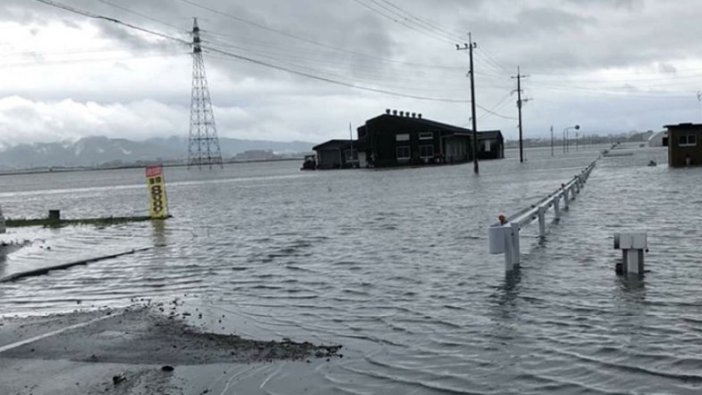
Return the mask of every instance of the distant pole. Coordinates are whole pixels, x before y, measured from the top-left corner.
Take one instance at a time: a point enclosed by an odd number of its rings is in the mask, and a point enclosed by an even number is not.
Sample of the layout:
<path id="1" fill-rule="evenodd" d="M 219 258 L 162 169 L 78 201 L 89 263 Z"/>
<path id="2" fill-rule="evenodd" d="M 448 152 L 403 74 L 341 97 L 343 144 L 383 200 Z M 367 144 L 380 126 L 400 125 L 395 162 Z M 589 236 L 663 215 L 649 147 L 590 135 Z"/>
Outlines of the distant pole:
<path id="1" fill-rule="evenodd" d="M 470 65 L 470 69 L 469 73 L 470 77 L 471 93 L 471 105 L 473 136 L 473 140 L 472 149 L 474 165 L 474 173 L 479 175 L 478 152 L 478 148 L 477 150 L 478 142 L 476 109 L 475 94 L 474 70 L 473 53 L 473 49 L 477 47 L 476 43 L 472 42 L 472 36 L 469 32 L 469 43 L 465 44 L 461 47 L 460 45 L 456 45 L 457 50 L 469 50 Z"/>
<path id="2" fill-rule="evenodd" d="M 553 158 L 554 154 L 554 131 L 553 126 L 552 124 L 550 128 L 551 136 L 551 155 Z"/>
<path id="3" fill-rule="evenodd" d="M 510 77 L 513 79 L 517 79 L 517 87 L 516 91 L 518 95 L 517 106 L 518 110 L 519 124 L 519 146 L 520 162 L 524 163 L 523 146 L 523 137 L 522 114 L 522 109 L 523 101 L 521 95 L 522 91 L 521 86 L 521 79 L 528 76 L 521 75 L 520 71 L 520 67 L 518 65 L 518 72 L 516 76 Z"/>
<path id="4" fill-rule="evenodd" d="M 569 151 L 568 142 L 569 137 L 568 132 L 572 129 L 576 130 L 576 148 L 577 146 L 577 132 L 580 128 L 579 124 L 574 126 L 564 128 L 563 132 L 564 144 L 563 149 L 564 147 L 564 153 Z"/>
<path id="5" fill-rule="evenodd" d="M 352 162 L 353 162 L 354 154 L 352 130 L 352 125 L 350 121 L 349 123 L 349 127 L 350 145 L 350 157 L 349 161 Z"/>

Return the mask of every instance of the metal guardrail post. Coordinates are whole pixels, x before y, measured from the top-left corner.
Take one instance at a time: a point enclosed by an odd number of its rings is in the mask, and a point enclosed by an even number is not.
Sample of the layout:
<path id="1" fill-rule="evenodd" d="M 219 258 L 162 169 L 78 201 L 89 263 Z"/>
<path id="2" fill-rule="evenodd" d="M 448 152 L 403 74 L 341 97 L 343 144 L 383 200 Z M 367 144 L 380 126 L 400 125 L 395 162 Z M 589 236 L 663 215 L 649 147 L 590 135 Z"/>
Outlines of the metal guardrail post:
<path id="1" fill-rule="evenodd" d="M 539 237 L 543 240 L 546 236 L 546 213 L 550 207 L 554 206 L 555 220 L 560 220 L 561 216 L 560 200 L 563 199 L 564 210 L 569 210 L 571 200 L 575 200 L 576 194 L 580 192 L 598 160 L 595 160 L 566 184 L 562 184 L 560 189 L 546 197 L 530 208 L 520 211 L 508 219 L 503 215 L 499 215 L 500 222 L 489 227 L 488 232 L 489 249 L 491 254 L 498 254 L 503 253 L 505 257 L 505 270 L 509 272 L 520 263 L 520 229 L 538 218 L 539 224 Z"/>
<path id="2" fill-rule="evenodd" d="M 539 231 L 540 238 L 545 238 L 546 234 L 546 230 L 545 215 L 547 207 L 548 206 L 542 205 L 538 208 Z"/>

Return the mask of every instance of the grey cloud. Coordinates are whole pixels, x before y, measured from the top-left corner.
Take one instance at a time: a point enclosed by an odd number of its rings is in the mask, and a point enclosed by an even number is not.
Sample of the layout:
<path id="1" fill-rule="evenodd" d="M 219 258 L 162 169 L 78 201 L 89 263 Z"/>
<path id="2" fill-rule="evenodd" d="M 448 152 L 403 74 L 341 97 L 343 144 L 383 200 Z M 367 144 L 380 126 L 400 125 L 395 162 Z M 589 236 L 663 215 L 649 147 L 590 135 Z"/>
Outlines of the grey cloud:
<path id="1" fill-rule="evenodd" d="M 593 17 L 580 15 L 576 13 L 547 7 L 532 7 L 521 10 L 517 15 L 515 29 L 522 34 L 526 30 L 534 34 L 548 35 L 557 32 L 580 30 L 586 27 L 594 27 L 597 23 L 597 19 Z"/>
<path id="2" fill-rule="evenodd" d="M 347 0 L 246 1 L 192 0 L 233 15 L 344 50 L 336 51 L 257 28 L 176 0 L 108 0 L 120 6 L 177 27 L 173 27 L 93 0 L 71 0 L 69 4 L 187 39 L 193 16 L 198 16 L 206 45 L 358 84 L 432 96 L 466 98 L 465 57 L 447 43 L 419 34 Z M 480 1 L 448 0 L 433 2 L 410 0 L 396 3 L 460 39 L 465 31 L 471 31 L 482 49 L 511 71 L 519 63 L 527 74 L 575 74 L 616 67 L 647 67 L 663 73 L 675 73 L 679 59 L 699 60 L 702 47 L 697 1 L 683 0 L 674 4 L 639 0 L 593 0 L 583 1 L 531 0 L 527 3 L 502 0 Z M 26 87 L 21 84 L 0 85 L 0 97 L 18 95 L 30 101 L 21 105 L 42 107 L 42 114 L 63 115 L 49 110 L 69 98 L 80 103 L 96 102 L 97 107 L 83 106 L 81 111 L 113 110 L 112 114 L 130 114 L 131 123 L 117 123 L 134 136 L 150 115 L 143 102 L 149 99 L 162 105 L 152 114 L 166 120 L 167 127 L 155 126 L 154 134 L 185 133 L 190 95 L 190 63 L 188 46 L 151 39 L 118 25 L 82 17 L 26 0 L 4 0 L 0 6 L 0 20 L 19 22 L 40 30 L 55 20 L 77 29 L 89 23 L 115 48 L 125 49 L 137 56 L 151 53 L 180 55 L 147 62 L 120 60 L 102 70 L 85 63 L 85 79 L 77 78 L 70 84 L 61 84 L 50 65 L 35 72 L 47 78 L 47 84 Z M 332 136 L 344 137 L 348 121 L 362 121 L 388 108 L 405 108 L 441 121 L 464 124 L 468 121 L 466 105 L 426 102 L 372 94 L 323 83 L 208 52 L 204 53 L 213 97 L 222 133 L 231 137 L 273 136 L 277 139 L 322 139 Z M 537 100 L 530 104 L 525 116 L 531 128 L 538 128 L 537 124 L 571 118 L 597 117 L 602 126 L 635 123 L 638 115 L 619 116 L 620 111 L 632 115 L 636 107 L 616 100 L 616 111 L 610 109 L 611 97 L 583 96 L 581 91 L 549 91 L 541 88 L 535 78 L 524 83 Z M 478 52 L 479 102 L 488 107 L 514 88 L 508 73 L 486 63 L 483 52 Z M 485 116 L 484 127 L 503 128 L 508 138 L 514 134 L 514 121 Z M 80 111 L 74 112 L 69 124 L 84 134 L 92 128 L 80 123 Z M 641 115 L 641 124 L 657 123 L 655 113 Z M 37 126 L 37 135 L 47 136 L 50 125 Z M 402 62 L 442 65 L 450 67 L 417 67 Z M 514 116 L 514 104 L 500 111 Z M 641 89 L 634 83 L 628 89 L 641 95 Z M 377 58 L 390 58 L 398 62 L 381 62 Z M 580 97 L 576 103 L 569 101 L 571 95 Z M 365 56 L 342 51 L 370 54 Z M 114 122 L 110 115 L 104 122 Z"/>
<path id="3" fill-rule="evenodd" d="M 673 64 L 662 62 L 664 63 L 659 63 L 657 66 L 658 70 L 662 73 L 669 74 L 675 74 L 677 73 L 677 69 Z"/>
<path id="4" fill-rule="evenodd" d="M 585 0 L 587 1 L 579 0 L 566 0 L 569 2 L 579 7 L 596 8 L 606 8 L 625 9 L 630 11 L 642 9 L 645 5 L 645 0 Z"/>

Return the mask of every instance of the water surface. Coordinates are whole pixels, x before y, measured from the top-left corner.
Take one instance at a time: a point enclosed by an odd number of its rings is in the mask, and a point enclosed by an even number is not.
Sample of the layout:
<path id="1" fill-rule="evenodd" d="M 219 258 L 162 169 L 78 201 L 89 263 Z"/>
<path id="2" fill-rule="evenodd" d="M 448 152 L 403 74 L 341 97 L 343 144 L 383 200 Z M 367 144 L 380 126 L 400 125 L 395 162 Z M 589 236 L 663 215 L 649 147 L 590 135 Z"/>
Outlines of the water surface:
<path id="1" fill-rule="evenodd" d="M 570 179 L 598 156 L 598 146 L 550 156 L 550 149 L 527 149 L 528 161 L 521 165 L 511 150 L 508 159 L 481 163 L 481 176 L 472 175 L 472 164 L 408 169 L 300 172 L 296 162 L 229 165 L 213 174 L 176 168 L 165 170 L 172 219 L 164 223 L 137 223 L 104 228 L 80 227 L 14 230 L 16 236 L 42 240 L 0 262 L 0 275 L 28 267 L 145 246 L 157 246 L 149 251 L 0 286 L 2 314 L 38 314 L 82 308 L 127 305 L 135 298 L 167 299 L 177 296 L 203 311 L 210 330 L 233 331 L 256 338 L 288 338 L 344 344 L 345 358 L 314 368 L 275 364 L 250 367 L 221 379 L 230 393 L 252 381 L 261 393 L 442 394 L 579 393 L 702 393 L 702 301 L 699 293 L 702 196 L 702 169 L 668 169 L 665 150 L 629 146 L 620 151 L 634 154 L 601 159 L 580 196 L 558 224 L 549 224 L 547 240 L 539 243 L 536 224 L 522 231 L 522 270 L 506 276 L 502 256 L 487 254 L 486 228 L 502 212 L 509 214 L 532 204 Z M 141 169 L 0 177 L 0 203 L 9 217 L 37 217 L 56 207 L 67 217 L 143 215 L 146 211 L 146 190 Z M 644 279 L 623 280 L 613 273 L 619 252 L 612 249 L 612 233 L 628 229 L 649 231 L 648 273 Z M 652 158 L 663 165 L 645 166 Z"/>

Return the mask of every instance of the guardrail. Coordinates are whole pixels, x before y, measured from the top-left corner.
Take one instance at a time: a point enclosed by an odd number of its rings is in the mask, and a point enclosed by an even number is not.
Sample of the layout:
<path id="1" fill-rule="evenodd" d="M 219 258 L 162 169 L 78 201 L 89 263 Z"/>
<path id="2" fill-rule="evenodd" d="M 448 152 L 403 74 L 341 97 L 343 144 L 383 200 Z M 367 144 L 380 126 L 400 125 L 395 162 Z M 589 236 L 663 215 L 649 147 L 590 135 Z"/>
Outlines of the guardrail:
<path id="1" fill-rule="evenodd" d="M 597 162 L 599 157 L 567 183 L 562 184 L 560 188 L 535 204 L 509 217 L 500 217 L 500 222 L 491 225 L 488 229 L 489 250 L 491 254 L 497 254 L 504 253 L 505 259 L 505 271 L 512 271 L 520 262 L 520 245 L 519 234 L 520 230 L 538 219 L 540 237 L 544 238 L 546 234 L 546 212 L 553 206 L 556 221 L 561 219 L 561 200 L 564 205 L 563 209 L 568 210 L 571 203 L 581 191 Z"/>

